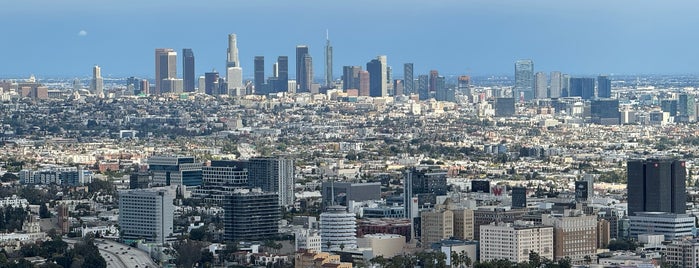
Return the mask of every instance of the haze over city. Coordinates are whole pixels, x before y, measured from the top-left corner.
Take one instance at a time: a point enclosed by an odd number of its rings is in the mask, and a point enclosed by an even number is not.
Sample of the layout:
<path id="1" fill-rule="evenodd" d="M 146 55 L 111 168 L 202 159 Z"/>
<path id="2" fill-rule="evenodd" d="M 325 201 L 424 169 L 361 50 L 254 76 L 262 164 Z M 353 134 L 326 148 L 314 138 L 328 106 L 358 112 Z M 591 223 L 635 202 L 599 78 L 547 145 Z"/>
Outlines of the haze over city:
<path id="1" fill-rule="evenodd" d="M 415 72 L 424 73 L 433 68 L 447 74 L 491 75 L 512 73 L 512 62 L 524 58 L 535 59 L 537 70 L 547 71 L 562 70 L 579 75 L 614 74 L 670 74 L 695 73 L 699 53 L 692 53 L 699 38 L 693 33 L 698 22 L 699 4 L 694 1 L 552 1 L 455 1 L 394 1 L 189 1 L 83 1 L 62 1 L 31 0 L 27 1 L 3 1 L 0 34 L 5 38 L 0 47 L 3 63 L 0 67 L 0 77 L 26 77 L 31 73 L 43 77 L 82 77 L 90 75 L 90 66 L 101 65 L 107 77 L 139 76 L 152 77 L 152 51 L 154 47 L 192 48 L 197 54 L 197 73 L 225 68 L 226 34 L 234 32 L 238 34 L 241 64 L 249 72 L 254 56 L 293 55 L 295 45 L 309 44 L 312 57 L 321 58 L 327 29 L 335 49 L 335 71 L 344 65 L 358 65 L 378 55 L 388 55 L 389 65 L 396 67 L 405 62 L 415 62 Z M 314 68 L 320 71 L 323 62 L 316 60 Z M 251 77 L 251 73 L 246 71 L 244 77 Z"/>

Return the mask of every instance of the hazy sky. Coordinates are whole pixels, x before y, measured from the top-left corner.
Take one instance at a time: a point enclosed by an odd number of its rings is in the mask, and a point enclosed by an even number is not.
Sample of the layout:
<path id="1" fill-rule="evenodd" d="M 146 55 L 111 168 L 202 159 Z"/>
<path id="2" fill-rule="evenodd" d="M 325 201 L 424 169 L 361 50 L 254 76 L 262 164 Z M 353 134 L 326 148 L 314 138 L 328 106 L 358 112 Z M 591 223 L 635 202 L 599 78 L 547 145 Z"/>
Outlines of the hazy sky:
<path id="1" fill-rule="evenodd" d="M 485 0 L 477 1 L 455 0 L 353 0 L 349 1 L 321 0 L 208 0 L 204 1 L 126 0 L 0 0 L 0 77 L 23 77 L 33 73 L 40 77 L 71 76 L 90 77 L 92 65 L 100 65 L 104 76 L 125 76 L 154 77 L 154 48 L 169 47 L 181 53 L 181 48 L 192 48 L 195 54 L 197 76 L 212 69 L 224 72 L 228 32 L 237 34 L 241 62 L 245 77 L 252 77 L 253 57 L 260 54 L 266 57 L 266 74 L 271 75 L 271 65 L 278 55 L 288 55 L 290 60 L 290 76 L 294 76 L 295 45 L 309 44 L 317 78 L 323 76 L 323 48 L 327 28 L 334 47 L 334 76 L 339 77 L 343 65 L 364 65 L 378 55 L 386 55 L 396 77 L 401 77 L 403 62 L 415 62 L 415 73 L 427 73 L 431 68 L 446 74 L 512 74 L 515 59 L 527 58 L 534 59 L 535 71 L 549 72 L 555 70 L 574 74 L 699 73 L 698 1 L 602 0 L 569 1 L 553 0 Z M 181 73 L 181 59 L 178 54 L 178 73 Z"/>

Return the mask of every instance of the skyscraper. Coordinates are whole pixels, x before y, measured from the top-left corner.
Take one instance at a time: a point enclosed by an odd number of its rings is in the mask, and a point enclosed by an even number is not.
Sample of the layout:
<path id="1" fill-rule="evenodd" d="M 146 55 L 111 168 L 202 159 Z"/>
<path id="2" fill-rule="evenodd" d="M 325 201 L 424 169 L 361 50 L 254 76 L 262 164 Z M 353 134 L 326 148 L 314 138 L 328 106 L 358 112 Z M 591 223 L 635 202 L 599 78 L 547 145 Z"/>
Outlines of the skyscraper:
<path id="1" fill-rule="evenodd" d="M 237 38 L 236 34 L 229 34 L 228 37 L 227 62 L 226 65 L 226 84 L 227 82 L 226 90 L 227 92 L 219 92 L 225 94 L 225 93 L 237 95 L 244 95 L 243 84 L 243 79 L 242 68 L 239 61 L 237 43 Z"/>
<path id="2" fill-rule="evenodd" d="M 637 159 L 627 161 L 627 173 L 628 215 L 635 215 L 636 212 L 665 212 L 677 214 L 686 214 L 686 169 L 684 161 L 669 159 Z"/>
<path id="3" fill-rule="evenodd" d="M 295 173 L 294 160 L 282 157 L 256 157 L 250 159 L 248 163 L 248 182 L 250 187 L 255 188 L 260 188 L 266 192 L 276 192 L 279 196 L 279 205 L 284 206 L 288 206 L 293 205 L 294 199 L 294 177 Z"/>
<path id="4" fill-rule="evenodd" d="M 144 239 L 149 242 L 162 244 L 166 242 L 166 237 L 171 236 L 173 232 L 174 207 L 173 202 L 175 196 L 174 189 L 167 187 L 158 188 L 127 190 L 119 192 L 119 223 L 121 239 L 128 240 Z"/>
<path id="5" fill-rule="evenodd" d="M 549 97 L 552 98 L 560 98 L 562 95 L 562 80 L 561 73 L 557 71 L 554 71 L 550 73 L 550 92 Z"/>
<path id="6" fill-rule="evenodd" d="M 205 82 L 203 86 L 204 88 L 204 93 L 210 95 L 218 95 L 219 93 L 219 87 L 218 83 L 219 77 L 219 73 L 214 71 L 210 72 L 205 73 L 205 78 L 204 80 Z M 200 87 L 202 86 L 201 84 Z"/>
<path id="7" fill-rule="evenodd" d="M 411 215 L 412 205 L 411 199 L 417 196 L 418 200 L 417 206 L 423 206 L 425 203 L 436 204 L 436 196 L 445 195 L 447 191 L 446 170 L 442 170 L 437 166 L 420 166 L 412 168 L 405 173 L 404 200 L 406 211 L 406 215 L 409 217 L 417 217 L 417 215 Z"/>
<path id="8" fill-rule="evenodd" d="M 279 56 L 277 62 L 277 72 L 278 70 L 277 80 L 279 84 L 276 86 L 274 86 L 272 90 L 275 92 L 287 92 L 288 90 L 288 56 Z"/>
<path id="9" fill-rule="evenodd" d="M 297 92 L 310 92 L 313 77 L 312 64 L 312 59 L 310 55 L 308 46 L 304 45 L 298 45 L 296 48 L 296 79 L 298 87 Z"/>
<path id="10" fill-rule="evenodd" d="M 439 76 L 439 74 L 437 70 L 430 70 L 429 75 L 429 92 L 434 93 L 437 91 L 437 79 Z"/>
<path id="11" fill-rule="evenodd" d="M 535 76 L 535 98 L 538 99 L 546 99 L 548 95 L 547 88 L 547 82 L 545 73 L 541 72 L 537 72 Z"/>
<path id="12" fill-rule="evenodd" d="M 281 217 L 280 207 L 278 203 L 278 194 L 271 192 L 263 192 L 258 189 L 235 189 L 232 194 L 226 196 L 223 207 L 224 209 L 224 238 L 228 241 L 255 240 L 261 240 L 270 239 L 278 235 L 279 228 L 279 221 Z"/>
<path id="13" fill-rule="evenodd" d="M 93 68 L 93 77 L 91 83 L 91 92 L 95 95 L 99 96 L 104 94 L 103 89 L 103 79 L 101 76 L 101 69 L 99 66 L 95 65 Z"/>
<path id="14" fill-rule="evenodd" d="M 237 39 L 237 38 L 236 34 L 229 34 L 228 37 L 227 61 L 226 68 L 233 67 L 241 67 L 240 64 L 238 56 Z"/>
<path id="15" fill-rule="evenodd" d="M 265 85 L 264 60 L 264 56 L 255 56 L 254 59 L 254 81 L 255 93 L 260 94 L 264 94 L 268 93 L 265 89 Z"/>
<path id="16" fill-rule="evenodd" d="M 416 93 L 415 91 L 414 82 L 414 74 L 413 63 L 405 63 L 404 66 L 404 75 L 403 79 L 404 87 L 404 92 L 407 96 L 408 95 Z"/>
<path id="17" fill-rule="evenodd" d="M 175 79 L 177 74 L 176 65 L 176 61 L 177 53 L 173 49 L 169 48 L 157 48 L 155 51 L 155 89 L 153 93 L 154 95 L 158 95 L 162 93 L 162 81 L 165 79 Z"/>
<path id="18" fill-rule="evenodd" d="M 363 70 L 359 70 L 358 77 L 358 84 L 359 96 L 370 96 L 370 75 L 368 71 Z"/>
<path id="19" fill-rule="evenodd" d="M 383 97 L 388 96 L 387 87 L 387 63 L 386 56 L 382 55 L 371 61 L 367 63 L 366 68 L 369 73 L 369 95 L 373 97 Z"/>
<path id="20" fill-rule="evenodd" d="M 428 79 L 428 75 L 419 75 L 418 78 L 417 88 L 420 100 L 426 100 L 430 98 L 429 86 L 427 85 L 429 84 Z"/>
<path id="21" fill-rule="evenodd" d="M 692 122 L 696 121 L 696 113 L 695 100 L 694 96 L 684 93 L 679 95 L 678 104 L 678 111 L 679 115 L 676 121 L 687 122 Z"/>
<path id="22" fill-rule="evenodd" d="M 326 36 L 325 57 L 325 86 L 329 88 L 333 88 L 334 86 L 333 75 L 333 49 L 330 43 L 329 36 L 326 31 Z"/>
<path id="23" fill-rule="evenodd" d="M 359 72 L 363 69 L 359 66 L 343 66 L 343 74 L 342 78 L 343 84 L 343 90 L 354 89 L 359 89 Z"/>
<path id="24" fill-rule="evenodd" d="M 594 96 L 595 78 L 569 78 L 569 97 L 580 97 L 586 100 L 592 99 Z"/>
<path id="25" fill-rule="evenodd" d="M 597 97 L 602 98 L 610 98 L 611 96 L 611 80 L 606 76 L 600 75 L 602 76 L 598 76 L 597 80 L 598 84 Z"/>
<path id="26" fill-rule="evenodd" d="M 183 62 L 183 88 L 184 92 L 195 92 L 195 60 L 193 50 L 188 48 L 184 48 L 182 52 Z"/>
<path id="27" fill-rule="evenodd" d="M 519 60 L 515 62 L 515 86 L 514 90 L 515 94 L 514 98 L 518 99 L 523 96 L 525 100 L 531 100 L 534 96 L 534 65 L 532 60 L 527 59 L 525 60 Z"/>

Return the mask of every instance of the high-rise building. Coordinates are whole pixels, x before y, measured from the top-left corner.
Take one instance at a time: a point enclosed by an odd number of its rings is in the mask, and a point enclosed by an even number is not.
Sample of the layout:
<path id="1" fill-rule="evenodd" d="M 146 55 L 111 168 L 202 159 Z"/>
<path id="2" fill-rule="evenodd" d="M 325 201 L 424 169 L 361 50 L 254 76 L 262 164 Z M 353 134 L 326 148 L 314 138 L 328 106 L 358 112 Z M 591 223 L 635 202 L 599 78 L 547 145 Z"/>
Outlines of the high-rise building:
<path id="1" fill-rule="evenodd" d="M 597 215 L 585 215 L 581 210 L 565 210 L 563 214 L 542 215 L 542 224 L 554 227 L 554 259 L 559 260 L 567 257 L 571 259 L 573 263 L 583 263 L 586 258 L 595 258 L 597 247 Z"/>
<path id="2" fill-rule="evenodd" d="M 693 237 L 692 233 L 695 226 L 696 219 L 694 215 L 688 214 L 679 214 L 663 212 L 637 212 L 634 214 L 629 216 L 629 228 L 628 233 L 631 238 L 638 239 L 638 235 L 647 234 L 663 235 L 666 241 L 676 240 L 682 238 Z"/>
<path id="3" fill-rule="evenodd" d="M 374 59 L 367 63 L 366 68 L 369 73 L 369 95 L 372 97 L 383 97 L 388 96 L 387 85 L 387 60 L 386 56 L 379 56 L 375 59 Z"/>
<path id="4" fill-rule="evenodd" d="M 454 218 L 454 214 L 451 210 L 443 209 L 437 209 L 430 211 L 423 211 L 420 213 L 421 223 L 421 241 L 424 246 L 430 246 L 431 244 L 454 236 L 453 222 Z"/>
<path id="5" fill-rule="evenodd" d="M 561 73 L 557 71 L 554 71 L 550 73 L 550 82 L 549 97 L 552 98 L 560 98 L 562 95 L 562 78 Z"/>
<path id="6" fill-rule="evenodd" d="M 363 69 L 359 66 L 343 66 L 343 74 L 342 78 L 343 84 L 343 90 L 354 89 L 359 89 L 359 73 Z"/>
<path id="7" fill-rule="evenodd" d="M 678 102 L 678 118 L 676 118 L 676 121 L 685 122 L 692 122 L 696 121 L 696 107 L 695 100 L 694 96 L 684 93 L 679 95 Z"/>
<path id="8" fill-rule="evenodd" d="M 298 88 L 296 92 L 311 92 L 311 85 L 313 81 L 312 59 L 309 53 L 309 47 L 305 45 L 298 45 L 296 48 L 296 79 Z"/>
<path id="9" fill-rule="evenodd" d="M 219 77 L 219 73 L 214 71 L 210 72 L 205 73 L 204 88 L 204 93 L 210 95 L 219 95 L 219 87 L 218 83 Z M 200 87 L 202 86 L 201 84 Z"/>
<path id="10" fill-rule="evenodd" d="M 400 79 L 395 79 L 394 81 L 393 79 L 393 84 L 394 96 L 398 96 L 405 95 L 404 85 L 404 81 Z"/>
<path id="11" fill-rule="evenodd" d="M 621 118 L 621 114 L 619 110 L 619 100 L 615 99 L 596 99 L 591 101 L 591 118 L 593 123 L 604 125 L 619 125 Z"/>
<path id="12" fill-rule="evenodd" d="M 418 75 L 417 84 L 417 88 L 420 100 L 426 100 L 430 98 L 429 85 L 429 76 L 427 75 Z"/>
<path id="13" fill-rule="evenodd" d="M 409 169 L 404 175 L 404 202 L 406 210 L 405 216 L 406 214 L 410 218 L 418 216 L 416 215 L 412 215 L 412 198 L 417 196 L 418 200 L 417 205 L 421 207 L 426 203 L 436 204 L 436 196 L 447 194 L 446 170 L 442 170 L 437 166 L 419 166 Z"/>
<path id="14" fill-rule="evenodd" d="M 140 83 L 140 93 L 146 95 L 150 94 L 150 84 L 148 80 L 144 79 L 142 79 Z"/>
<path id="15" fill-rule="evenodd" d="M 210 166 L 204 166 L 202 169 L 202 183 L 201 187 L 193 192 L 192 196 L 206 201 L 210 203 L 214 203 L 219 205 L 223 205 L 226 197 L 232 195 L 236 189 L 247 188 L 248 184 L 248 173 L 246 163 L 241 161 L 219 160 L 213 160 Z"/>
<path id="16" fill-rule="evenodd" d="M 570 75 L 566 74 L 562 74 L 561 77 L 561 97 L 567 97 L 571 96 L 570 93 L 570 79 L 571 79 Z"/>
<path id="17" fill-rule="evenodd" d="M 155 95 L 160 95 L 162 92 L 162 81 L 165 79 L 176 79 L 177 73 L 176 67 L 177 63 L 176 59 L 177 53 L 173 49 L 169 48 L 157 48 L 155 51 L 155 89 L 153 93 Z"/>
<path id="18" fill-rule="evenodd" d="M 527 206 L 527 189 L 528 188 L 519 186 L 517 187 L 513 187 L 512 190 L 512 208 L 526 208 Z"/>
<path id="19" fill-rule="evenodd" d="M 593 78 L 569 78 L 569 97 L 581 97 L 582 99 L 589 100 L 594 97 L 595 79 Z"/>
<path id="20" fill-rule="evenodd" d="M 682 240 L 673 241 L 666 245 L 665 254 L 664 254 L 666 262 L 673 267 L 699 267 L 699 239 L 686 239 Z"/>
<path id="21" fill-rule="evenodd" d="M 474 233 L 474 240 L 480 240 L 480 226 L 492 223 L 498 223 L 502 222 L 507 223 L 512 223 L 518 220 L 522 220 L 524 215 L 527 213 L 527 209 L 510 209 L 506 207 L 481 207 L 473 211 Z"/>
<path id="22" fill-rule="evenodd" d="M 598 98 L 610 98 L 611 96 L 611 80 L 606 76 L 600 75 L 602 76 L 598 76 L 597 80 L 598 84 L 597 95 Z"/>
<path id="23" fill-rule="evenodd" d="M 472 100 L 472 94 L 470 84 L 470 76 L 464 75 L 458 77 L 458 82 L 457 86 L 459 92 L 467 97 L 468 97 L 469 101 Z"/>
<path id="24" fill-rule="evenodd" d="M 139 79 L 135 77 L 130 77 L 128 78 L 127 79 L 126 85 L 127 87 L 127 91 L 131 91 L 128 93 L 132 94 L 137 95 L 140 93 L 140 79 Z"/>
<path id="25" fill-rule="evenodd" d="M 513 96 L 516 100 L 522 97 L 526 100 L 531 100 L 534 96 L 534 65 L 532 60 L 526 59 L 528 60 L 519 60 L 515 62 L 515 87 L 514 89 L 515 95 Z"/>
<path id="26" fill-rule="evenodd" d="M 224 202 L 224 240 L 229 241 L 260 240 L 271 239 L 278 235 L 279 227 L 279 221 L 281 218 L 281 212 L 278 200 L 278 193 L 264 192 L 259 189 L 235 189 L 227 198 Z"/>
<path id="27" fill-rule="evenodd" d="M 175 190 L 169 187 L 127 190 L 119 191 L 119 225 L 121 238 L 125 240 L 131 240 L 144 239 L 148 242 L 161 244 L 166 242 L 166 238 L 172 235 L 173 231 L 174 207 L 173 203 L 175 196 Z"/>
<path id="28" fill-rule="evenodd" d="M 226 90 L 228 92 L 221 92 L 221 94 L 231 94 L 237 96 L 245 95 L 244 87 L 243 82 L 243 73 L 241 67 L 228 67 L 226 71 L 226 81 L 227 85 Z"/>
<path id="29" fill-rule="evenodd" d="M 104 95 L 103 88 L 103 79 L 101 76 L 101 69 L 99 66 L 95 65 L 93 68 L 93 76 L 91 84 L 91 91 L 94 95 L 101 96 L 99 95 Z"/>
<path id="30" fill-rule="evenodd" d="M 494 103 L 495 116 L 498 117 L 504 117 L 513 116 L 515 113 L 515 99 L 513 98 L 495 98 Z"/>
<path id="31" fill-rule="evenodd" d="M 404 66 L 404 73 L 403 77 L 404 85 L 404 91 L 405 95 L 409 95 L 414 94 L 416 93 L 415 88 L 413 63 L 405 63 Z"/>
<path id="32" fill-rule="evenodd" d="M 672 159 L 636 159 L 627 161 L 627 173 L 628 215 L 634 215 L 638 212 L 665 212 L 677 214 L 686 214 L 686 169 L 684 161 Z"/>
<path id="33" fill-rule="evenodd" d="M 278 82 L 274 85 L 271 85 L 272 88 L 271 91 L 276 92 L 289 92 L 288 64 L 288 56 L 279 56 L 277 60 L 277 73 L 276 77 Z"/>
<path id="34" fill-rule="evenodd" d="M 377 200 L 381 199 L 381 183 L 361 183 L 339 182 L 323 182 L 321 186 L 322 192 L 322 207 L 324 208 L 335 205 L 348 206 L 350 201 L 360 201 Z"/>
<path id="35" fill-rule="evenodd" d="M 226 67 L 228 68 L 233 67 L 241 67 L 240 64 L 238 54 L 237 42 L 237 38 L 236 34 L 229 34 L 228 37 L 227 59 Z"/>
<path id="36" fill-rule="evenodd" d="M 255 56 L 254 59 L 254 81 L 255 93 L 260 94 L 266 94 L 267 92 L 265 89 L 265 83 L 264 60 L 264 56 Z"/>
<path id="37" fill-rule="evenodd" d="M 437 91 L 437 80 L 439 76 L 439 74 L 437 70 L 431 70 L 429 73 L 429 83 L 428 90 L 433 93 Z"/>
<path id="38" fill-rule="evenodd" d="M 272 77 L 274 78 L 278 78 L 279 76 L 279 63 L 278 61 L 274 63 L 273 62 L 272 69 Z"/>
<path id="39" fill-rule="evenodd" d="M 202 181 L 202 163 L 196 163 L 194 157 L 180 156 L 152 156 L 147 159 L 148 167 L 153 177 L 153 185 L 162 186 L 176 185 L 179 186 L 199 186 Z"/>
<path id="40" fill-rule="evenodd" d="M 189 48 L 182 49 L 183 65 L 183 92 L 195 92 L 195 59 L 193 51 Z"/>
<path id="41" fill-rule="evenodd" d="M 345 207 L 341 206 L 331 206 L 324 212 L 320 214 L 320 225 L 321 243 L 322 251 L 327 252 L 331 250 L 353 249 L 357 247 L 356 240 L 356 214 L 347 212 Z"/>
<path id="42" fill-rule="evenodd" d="M 259 188 L 266 192 L 274 192 L 278 194 L 280 206 L 290 206 L 294 204 L 294 193 L 295 173 L 294 160 L 289 158 L 281 157 L 255 157 L 248 160 L 248 183 L 250 187 Z"/>
<path id="43" fill-rule="evenodd" d="M 549 226 L 536 225 L 523 222 L 515 223 L 494 223 L 480 226 L 479 234 L 481 232 L 480 247 L 480 261 L 486 261 L 506 259 L 515 263 L 525 262 L 529 261 L 529 256 L 530 252 L 536 252 L 541 258 L 554 259 L 553 249 L 554 245 L 553 228 Z"/>
<path id="44" fill-rule="evenodd" d="M 547 81 L 545 73 L 541 72 L 537 72 L 535 75 L 535 98 L 538 99 L 545 99 L 549 96 L 548 95 Z"/>
<path id="45" fill-rule="evenodd" d="M 358 82 L 359 89 L 358 87 L 359 92 L 359 96 L 370 96 L 370 75 L 368 71 L 360 70 L 359 70 L 358 74 L 358 78 L 359 84 Z"/>
<path id="46" fill-rule="evenodd" d="M 329 37 L 326 31 L 326 36 L 325 57 L 325 86 L 328 88 L 334 88 L 333 71 L 333 49 L 330 43 Z"/>

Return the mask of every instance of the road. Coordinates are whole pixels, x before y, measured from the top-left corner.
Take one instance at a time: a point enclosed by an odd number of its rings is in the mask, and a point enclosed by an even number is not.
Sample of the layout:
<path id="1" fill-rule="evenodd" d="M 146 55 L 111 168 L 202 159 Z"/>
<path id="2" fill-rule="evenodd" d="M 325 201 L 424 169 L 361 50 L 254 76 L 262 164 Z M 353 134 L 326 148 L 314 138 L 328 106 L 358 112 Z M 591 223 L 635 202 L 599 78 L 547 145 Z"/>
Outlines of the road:
<path id="1" fill-rule="evenodd" d="M 106 239 L 95 239 L 94 242 L 98 248 L 100 253 L 107 263 L 107 268 L 142 268 L 146 267 L 151 268 L 155 268 L 160 267 L 150 257 L 148 253 L 138 249 Z M 78 240 L 72 240 L 64 239 L 67 243 L 72 244 L 76 243 Z"/>

